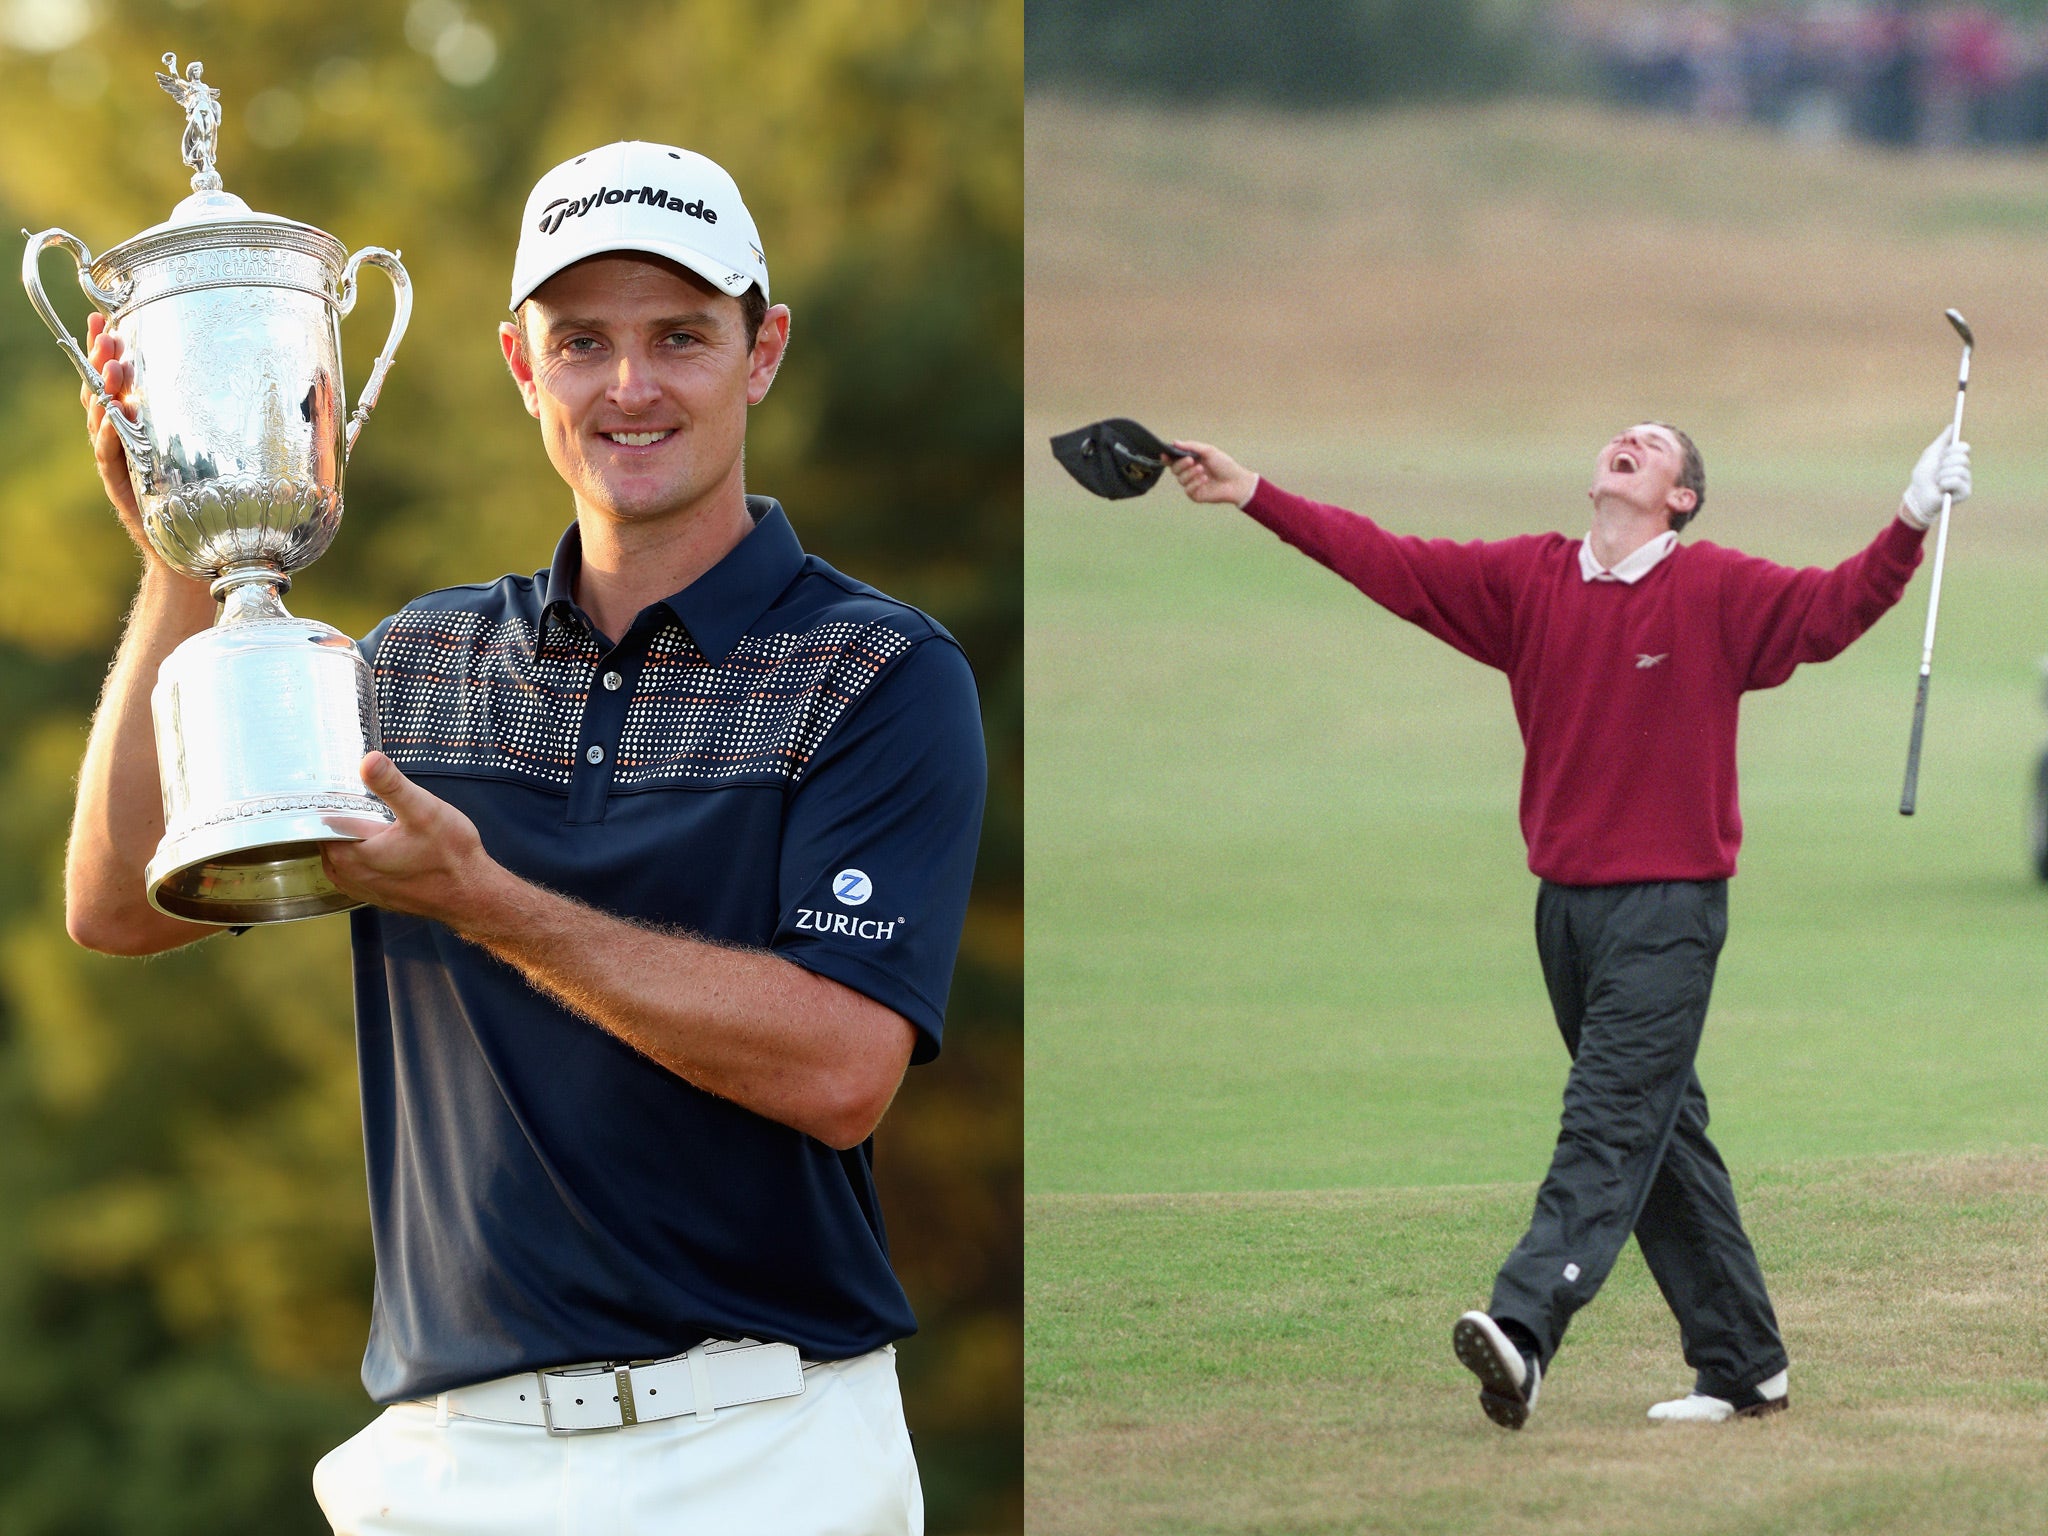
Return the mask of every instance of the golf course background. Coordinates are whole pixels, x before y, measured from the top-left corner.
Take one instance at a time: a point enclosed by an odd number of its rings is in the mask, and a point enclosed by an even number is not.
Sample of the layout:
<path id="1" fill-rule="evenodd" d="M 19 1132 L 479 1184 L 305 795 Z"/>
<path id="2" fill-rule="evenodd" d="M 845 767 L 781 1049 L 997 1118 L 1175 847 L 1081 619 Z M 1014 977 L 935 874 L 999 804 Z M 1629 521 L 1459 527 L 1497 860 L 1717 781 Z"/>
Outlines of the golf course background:
<path id="1" fill-rule="evenodd" d="M 2037 660 L 2048 647 L 2048 178 L 2036 158 L 1905 157 L 1547 103 L 1323 115 L 1118 108 L 1040 94 L 1026 107 L 1027 1411 L 1032 1529 L 1273 1532 L 2039 1530 L 2048 1519 L 2048 1350 L 2038 1283 L 2048 1202 L 2048 895 L 2028 868 L 2025 808 L 2043 728 Z M 1646 417 L 1685 425 L 1707 459 L 1706 511 L 1688 533 L 1793 564 L 1834 564 L 1891 516 L 1916 454 L 1949 418 L 1958 347 L 1940 312 L 1955 305 L 1978 335 L 1968 419 L 1978 488 L 1952 529 L 1918 815 L 1896 814 L 1928 579 L 1849 653 L 1745 702 L 1741 767 L 1746 843 L 1700 1069 L 1794 1355 L 1792 1415 L 1711 1435 L 1653 1430 L 1642 1408 L 1689 1385 L 1673 1325 L 1632 1248 L 1569 1339 L 1528 1434 L 1507 1438 L 1481 1420 L 1447 1338 L 1519 1231 L 1553 1139 L 1565 1061 L 1542 991 L 1530 929 L 1534 892 L 1514 816 L 1520 752 L 1504 680 L 1391 617 L 1230 509 L 1088 499 L 1051 464 L 1045 436 L 1106 414 L 1218 443 L 1285 486 L 1369 512 L 1401 531 L 1468 539 L 1584 526 L 1592 455 L 1615 429 Z"/>

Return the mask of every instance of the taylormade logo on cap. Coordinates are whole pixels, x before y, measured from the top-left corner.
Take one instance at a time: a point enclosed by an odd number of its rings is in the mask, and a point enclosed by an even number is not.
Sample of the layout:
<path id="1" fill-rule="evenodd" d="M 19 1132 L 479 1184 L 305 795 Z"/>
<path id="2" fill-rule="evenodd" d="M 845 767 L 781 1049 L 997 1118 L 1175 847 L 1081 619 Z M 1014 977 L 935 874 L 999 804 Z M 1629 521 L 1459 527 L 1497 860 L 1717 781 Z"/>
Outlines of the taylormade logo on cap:
<path id="1" fill-rule="evenodd" d="M 514 310 L 550 277 L 580 260 L 613 252 L 639 252 L 674 261 L 735 298 L 757 285 L 766 299 L 770 286 L 759 235 L 731 177 L 709 158 L 678 147 L 628 140 L 593 150 L 549 170 L 530 192 L 522 218 L 509 306 Z"/>
<path id="2" fill-rule="evenodd" d="M 544 209 L 538 227 L 543 234 L 553 234 L 569 217 L 580 217 L 599 204 L 617 204 L 635 199 L 648 206 L 669 208 L 712 224 L 717 222 L 718 214 L 700 199 L 685 201 L 667 190 L 644 186 L 637 189 L 601 188 L 580 200 L 557 198 Z"/>

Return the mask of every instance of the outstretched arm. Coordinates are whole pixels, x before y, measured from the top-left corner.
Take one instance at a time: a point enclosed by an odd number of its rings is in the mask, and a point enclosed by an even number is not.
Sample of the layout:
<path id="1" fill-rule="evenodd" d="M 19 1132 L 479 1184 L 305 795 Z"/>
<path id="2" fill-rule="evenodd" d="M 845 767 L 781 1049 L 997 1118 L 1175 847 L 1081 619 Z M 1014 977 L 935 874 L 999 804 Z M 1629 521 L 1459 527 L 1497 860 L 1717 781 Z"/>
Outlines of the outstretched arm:
<path id="1" fill-rule="evenodd" d="M 1198 502 L 1236 504 L 1284 540 L 1335 572 L 1388 610 L 1487 665 L 1506 668 L 1512 648 L 1513 544 L 1461 543 L 1394 535 L 1360 514 L 1293 495 L 1247 469 L 1217 447 L 1186 440 L 1174 444 L 1191 456 L 1173 462 L 1173 472 L 1190 498 Z"/>
<path id="2" fill-rule="evenodd" d="M 1731 662 L 1747 690 L 1779 686 L 1802 664 L 1829 660 L 1868 630 L 1901 596 L 1921 558 L 1924 533 L 1947 495 L 1952 507 L 1967 499 L 1972 489 L 1968 443 L 1952 443 L 1946 428 L 1917 461 L 1898 513 L 1863 550 L 1832 569 L 1793 569 L 1750 556 L 1735 557 L 1726 572 L 1722 610 Z"/>

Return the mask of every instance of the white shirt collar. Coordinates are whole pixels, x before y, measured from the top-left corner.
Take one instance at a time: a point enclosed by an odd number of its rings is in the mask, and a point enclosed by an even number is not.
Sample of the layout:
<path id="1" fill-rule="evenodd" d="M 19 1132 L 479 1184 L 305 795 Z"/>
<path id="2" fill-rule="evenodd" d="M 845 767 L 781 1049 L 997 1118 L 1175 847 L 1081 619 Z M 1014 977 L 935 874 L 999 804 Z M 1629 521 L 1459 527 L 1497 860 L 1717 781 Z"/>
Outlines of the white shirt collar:
<path id="1" fill-rule="evenodd" d="M 1668 530 L 1630 553 L 1611 568 L 1603 567 L 1592 551 L 1590 536 L 1582 542 L 1579 551 L 1579 563 L 1582 579 L 1588 582 L 1602 580 L 1633 584 L 1639 581 L 1672 552 L 1678 541 L 1677 532 Z"/>

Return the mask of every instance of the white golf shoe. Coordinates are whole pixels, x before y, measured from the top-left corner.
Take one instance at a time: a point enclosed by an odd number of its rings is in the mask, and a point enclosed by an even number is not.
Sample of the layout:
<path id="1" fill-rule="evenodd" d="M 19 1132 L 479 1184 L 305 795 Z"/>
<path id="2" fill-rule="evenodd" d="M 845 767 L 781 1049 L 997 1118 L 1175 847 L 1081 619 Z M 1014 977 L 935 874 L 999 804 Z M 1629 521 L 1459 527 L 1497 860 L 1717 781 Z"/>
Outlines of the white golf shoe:
<path id="1" fill-rule="evenodd" d="M 1694 1391 L 1683 1398 L 1655 1404 L 1648 1411 L 1649 1420 L 1661 1422 L 1718 1423 L 1736 1417 L 1757 1417 L 1786 1409 L 1789 1405 L 1788 1372 L 1782 1371 L 1754 1387 L 1751 1400 L 1739 1406 L 1734 1402 Z"/>
<path id="2" fill-rule="evenodd" d="M 1525 1425 L 1540 1389 L 1541 1370 L 1538 1362 L 1522 1352 L 1491 1316 L 1478 1310 L 1463 1314 L 1454 1325 L 1453 1343 L 1457 1359 L 1480 1380 L 1480 1404 L 1488 1419 L 1505 1429 L 1518 1430 Z"/>

